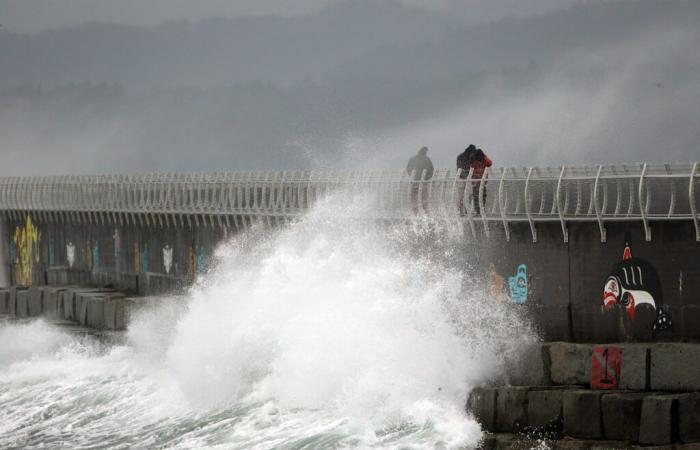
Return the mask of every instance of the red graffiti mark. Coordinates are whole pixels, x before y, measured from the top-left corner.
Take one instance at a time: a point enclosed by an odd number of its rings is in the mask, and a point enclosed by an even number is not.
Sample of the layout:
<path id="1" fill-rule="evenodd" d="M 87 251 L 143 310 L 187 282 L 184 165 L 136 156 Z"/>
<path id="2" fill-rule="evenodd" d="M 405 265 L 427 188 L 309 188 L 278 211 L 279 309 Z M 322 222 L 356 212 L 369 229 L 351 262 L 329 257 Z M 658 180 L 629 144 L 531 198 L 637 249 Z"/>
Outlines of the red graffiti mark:
<path id="1" fill-rule="evenodd" d="M 621 370 L 622 360 L 622 349 L 618 347 L 602 346 L 593 346 L 591 381 L 591 387 L 594 389 L 618 389 Z"/>

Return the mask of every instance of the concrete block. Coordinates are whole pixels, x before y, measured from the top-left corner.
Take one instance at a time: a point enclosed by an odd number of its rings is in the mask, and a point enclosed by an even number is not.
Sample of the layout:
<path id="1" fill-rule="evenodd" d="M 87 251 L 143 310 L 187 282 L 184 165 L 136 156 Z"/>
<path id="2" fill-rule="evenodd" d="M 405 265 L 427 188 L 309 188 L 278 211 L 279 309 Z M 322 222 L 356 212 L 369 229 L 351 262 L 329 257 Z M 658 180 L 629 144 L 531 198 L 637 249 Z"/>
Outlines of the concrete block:
<path id="1" fill-rule="evenodd" d="M 562 421 L 562 390 L 554 389 L 546 390 L 532 390 L 528 392 L 528 426 L 540 429 L 549 427 Z"/>
<path id="2" fill-rule="evenodd" d="M 626 390 L 647 390 L 650 388 L 649 383 L 649 372 L 650 368 L 649 363 L 650 362 L 649 345 L 639 344 L 619 344 L 615 346 L 622 348 L 622 361 L 620 373 L 619 389 Z"/>
<path id="3" fill-rule="evenodd" d="M 506 361 L 506 372 L 508 375 L 509 384 L 516 386 L 545 386 L 551 384 L 550 377 L 550 368 L 551 364 L 549 354 L 549 348 L 548 344 L 538 343 L 534 343 L 524 349 L 517 359 L 511 359 Z"/>
<path id="4" fill-rule="evenodd" d="M 116 330 L 116 315 L 117 303 L 122 299 L 116 299 L 106 298 L 103 303 L 104 328 L 108 330 Z"/>
<path id="5" fill-rule="evenodd" d="M 658 343 L 650 346 L 651 350 L 650 388 L 654 390 L 669 391 L 700 391 L 700 344 L 694 343 Z"/>
<path id="6" fill-rule="evenodd" d="M 16 304 L 14 313 L 15 317 L 22 318 L 28 317 L 28 307 L 30 292 L 27 290 L 17 291 L 16 298 Z"/>
<path id="7" fill-rule="evenodd" d="M 534 445 L 526 448 L 531 449 L 547 448 L 553 450 L 624 450 L 632 448 L 625 442 L 619 441 L 597 440 L 575 440 L 565 439 L 546 443 L 544 447 L 542 441 L 538 442 Z M 663 449 L 666 450 L 673 450 L 671 449 Z"/>
<path id="8" fill-rule="evenodd" d="M 551 363 L 550 371 L 552 383 L 564 385 L 589 385 L 591 376 L 591 368 L 592 346 L 585 344 L 578 344 L 559 342 L 549 344 L 549 352 Z"/>
<path id="9" fill-rule="evenodd" d="M 23 291 L 26 291 L 27 287 L 21 286 L 13 286 L 8 289 L 9 293 L 8 310 L 7 314 L 16 317 L 17 315 L 17 294 Z"/>
<path id="10" fill-rule="evenodd" d="M 87 320 L 88 304 L 89 296 L 83 293 L 76 294 L 76 311 L 78 314 L 77 321 L 80 325 L 87 326 Z"/>
<path id="11" fill-rule="evenodd" d="M 602 438 L 601 402 L 602 393 L 600 391 L 582 390 L 575 390 L 573 391 L 565 391 L 562 396 L 564 425 L 564 433 L 568 436 L 584 439 L 598 439 Z"/>
<path id="12" fill-rule="evenodd" d="M 9 304 L 10 294 L 8 289 L 0 289 L 0 315 L 5 315 L 9 313 Z"/>
<path id="13" fill-rule="evenodd" d="M 43 295 L 44 293 L 43 288 L 33 286 L 29 288 L 29 295 L 27 307 L 28 316 L 33 317 L 37 317 L 43 314 Z"/>
<path id="14" fill-rule="evenodd" d="M 104 310 L 104 296 L 97 294 L 85 298 L 86 319 L 84 325 L 96 329 L 104 329 L 105 325 Z"/>
<path id="15" fill-rule="evenodd" d="M 66 320 L 75 321 L 76 314 L 75 309 L 75 289 L 69 288 L 62 292 L 61 297 L 62 295 L 63 314 L 61 318 Z"/>
<path id="16" fill-rule="evenodd" d="M 603 395 L 601 401 L 601 409 L 603 424 L 603 433 L 606 439 L 619 440 L 635 443 L 639 441 L 639 434 L 642 404 L 645 394 L 639 393 L 612 393 Z"/>
<path id="17" fill-rule="evenodd" d="M 497 388 L 485 387 L 478 387 L 471 390 L 469 395 L 466 407 L 467 411 L 472 414 L 481 425 L 483 430 L 491 432 L 495 431 Z"/>
<path id="18" fill-rule="evenodd" d="M 679 396 L 678 406 L 679 436 L 682 443 L 700 443 L 700 393 L 697 393 L 683 394 Z"/>
<path id="19" fill-rule="evenodd" d="M 646 445 L 668 445 L 673 442 L 677 431 L 678 397 L 666 395 L 651 395 L 645 397 L 643 401 L 641 415 L 640 426 L 639 443 Z"/>
<path id="20" fill-rule="evenodd" d="M 503 387 L 498 389 L 496 401 L 497 406 L 496 419 L 496 430 L 500 432 L 517 432 L 521 431 L 527 426 L 528 422 L 527 414 L 528 412 L 528 395 L 529 387 Z"/>
<path id="21" fill-rule="evenodd" d="M 43 301 L 44 310 L 43 312 L 46 317 L 53 320 L 61 318 L 59 314 L 60 311 L 62 314 L 61 301 L 63 289 L 57 288 L 48 288 L 44 290 L 44 303 Z"/>

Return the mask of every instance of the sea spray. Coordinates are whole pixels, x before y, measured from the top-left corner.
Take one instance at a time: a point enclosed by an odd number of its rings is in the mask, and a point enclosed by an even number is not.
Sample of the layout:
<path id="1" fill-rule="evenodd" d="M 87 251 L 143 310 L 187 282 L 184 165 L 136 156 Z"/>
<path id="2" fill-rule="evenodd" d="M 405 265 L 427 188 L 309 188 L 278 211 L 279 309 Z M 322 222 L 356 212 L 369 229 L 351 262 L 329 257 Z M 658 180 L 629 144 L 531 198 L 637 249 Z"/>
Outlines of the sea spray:
<path id="1" fill-rule="evenodd" d="M 519 347 L 535 338 L 513 305 L 488 297 L 476 271 L 459 256 L 470 250 L 462 233 L 426 218 L 409 226 L 345 220 L 349 208 L 354 216 L 372 206 L 356 200 L 329 197 L 302 219 L 272 230 L 256 226 L 220 245 L 210 266 L 184 298 L 171 298 L 141 312 L 131 323 L 125 344 L 102 348 L 59 332 L 47 325 L 0 325 L 0 333 L 10 333 L 9 340 L 28 331 L 36 345 L 0 362 L 0 446 L 69 446 L 112 445 L 183 448 L 219 446 L 226 448 L 437 448 L 474 447 L 482 435 L 478 425 L 463 409 L 467 393 L 475 384 L 502 376 L 504 355 L 516 355 Z"/>

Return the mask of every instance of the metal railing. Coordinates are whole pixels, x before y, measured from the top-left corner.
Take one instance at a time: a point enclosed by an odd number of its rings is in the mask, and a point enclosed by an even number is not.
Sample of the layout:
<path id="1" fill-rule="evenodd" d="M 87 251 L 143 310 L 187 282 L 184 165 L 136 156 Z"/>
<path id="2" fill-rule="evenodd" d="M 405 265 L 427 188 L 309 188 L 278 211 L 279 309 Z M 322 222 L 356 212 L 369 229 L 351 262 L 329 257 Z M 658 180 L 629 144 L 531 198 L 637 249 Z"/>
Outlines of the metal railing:
<path id="1" fill-rule="evenodd" d="M 556 222 L 560 224 L 564 240 L 568 241 L 568 223 L 583 221 L 597 223 L 602 241 L 606 239 L 605 224 L 614 221 L 638 221 L 644 226 L 647 240 L 651 239 L 651 223 L 655 221 L 691 221 L 700 242 L 698 191 L 700 187 L 700 168 L 698 162 L 687 164 L 597 166 L 589 167 L 545 167 L 488 169 L 480 180 L 458 170 L 436 170 L 431 179 L 397 170 L 349 171 L 220 172 L 214 173 L 158 173 L 138 175 L 121 175 L 0 178 L 0 216 L 18 219 L 29 213 L 38 220 L 98 223 L 181 225 L 215 224 L 245 227 L 254 219 L 280 222 L 298 217 L 324 196 L 334 194 L 346 202 L 360 195 L 373 207 L 361 213 L 364 218 L 391 220 L 411 220 L 424 215 L 442 219 L 466 222 L 473 232 L 481 227 L 488 235 L 490 223 L 502 225 L 509 240 L 511 223 L 522 222 L 529 224 L 533 241 L 537 241 L 537 223 Z"/>

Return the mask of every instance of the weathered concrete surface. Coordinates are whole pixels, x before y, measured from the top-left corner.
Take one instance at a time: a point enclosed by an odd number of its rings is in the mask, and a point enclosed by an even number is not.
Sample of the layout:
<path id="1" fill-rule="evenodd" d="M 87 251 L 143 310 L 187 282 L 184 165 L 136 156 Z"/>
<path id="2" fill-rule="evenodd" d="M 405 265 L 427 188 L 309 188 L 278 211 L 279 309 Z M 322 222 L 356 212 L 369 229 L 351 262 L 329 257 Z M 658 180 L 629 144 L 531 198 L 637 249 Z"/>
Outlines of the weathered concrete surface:
<path id="1" fill-rule="evenodd" d="M 680 395 L 678 403 L 679 437 L 682 443 L 700 443 L 700 393 L 696 393 L 684 394 Z"/>
<path id="2" fill-rule="evenodd" d="M 517 359 L 510 359 L 506 361 L 506 374 L 510 385 L 517 386 L 545 386 L 551 384 L 550 368 L 551 364 L 549 352 L 549 344 L 539 343 L 533 343 L 523 349 L 522 353 L 519 354 Z"/>
<path id="3" fill-rule="evenodd" d="M 44 289 L 43 315 L 49 319 L 57 320 L 58 319 L 63 319 L 62 293 L 67 289 L 58 287 L 48 287 Z"/>
<path id="4" fill-rule="evenodd" d="M 496 401 L 497 405 L 496 422 L 496 430 L 502 432 L 517 432 L 521 431 L 527 426 L 528 420 L 528 387 L 503 387 L 498 389 L 498 393 Z"/>
<path id="5" fill-rule="evenodd" d="M 5 288 L 0 288 L 0 315 L 5 315 L 9 313 L 9 302 L 10 296 L 9 289 Z"/>
<path id="6" fill-rule="evenodd" d="M 551 363 L 551 379 L 552 383 L 562 385 L 590 385 L 591 373 L 591 368 L 592 346 L 585 344 L 576 344 L 561 342 L 550 343 L 549 352 Z"/>
<path id="7" fill-rule="evenodd" d="M 15 308 L 13 313 L 16 317 L 20 318 L 24 318 L 28 317 L 28 306 L 30 293 L 29 290 L 18 290 L 16 293 L 16 299 Z"/>
<path id="8" fill-rule="evenodd" d="M 548 389 L 546 390 L 530 390 L 528 393 L 528 427 L 541 428 L 545 428 L 562 421 L 563 417 L 562 400 L 563 391 L 558 389 Z"/>
<path id="9" fill-rule="evenodd" d="M 29 296 L 27 306 L 27 313 L 29 317 L 37 317 L 41 315 L 43 311 L 43 289 L 36 286 L 29 287 Z"/>
<path id="10" fill-rule="evenodd" d="M 668 395 L 653 395 L 644 397 L 641 414 L 639 442 L 645 445 L 665 445 L 673 443 L 677 434 L 677 422 L 678 396 Z"/>
<path id="11" fill-rule="evenodd" d="M 628 390 L 646 390 L 650 389 L 650 381 L 649 377 L 650 371 L 650 354 L 649 345 L 643 344 L 613 344 L 612 346 L 618 347 L 622 349 L 622 360 L 620 372 L 619 389 Z"/>
<path id="12" fill-rule="evenodd" d="M 483 430 L 491 432 L 496 431 L 496 423 L 497 397 L 498 393 L 497 388 L 487 387 L 477 387 L 472 390 L 469 395 L 466 408 L 476 419 L 481 425 Z"/>
<path id="13" fill-rule="evenodd" d="M 602 391 L 583 390 L 565 391 L 562 396 L 564 425 L 564 433 L 569 436 L 577 438 L 588 439 L 602 439 L 602 433 L 601 401 Z"/>
<path id="14" fill-rule="evenodd" d="M 617 440 L 635 443 L 639 442 L 639 434 L 642 405 L 645 394 L 637 393 L 612 393 L 603 395 L 601 401 L 601 408 L 603 424 L 603 433 L 605 438 L 613 440 Z"/>
<path id="15" fill-rule="evenodd" d="M 672 343 L 661 343 L 651 346 L 651 368 L 650 378 L 652 390 L 681 391 L 695 391 L 700 390 L 700 345 L 694 344 Z"/>

